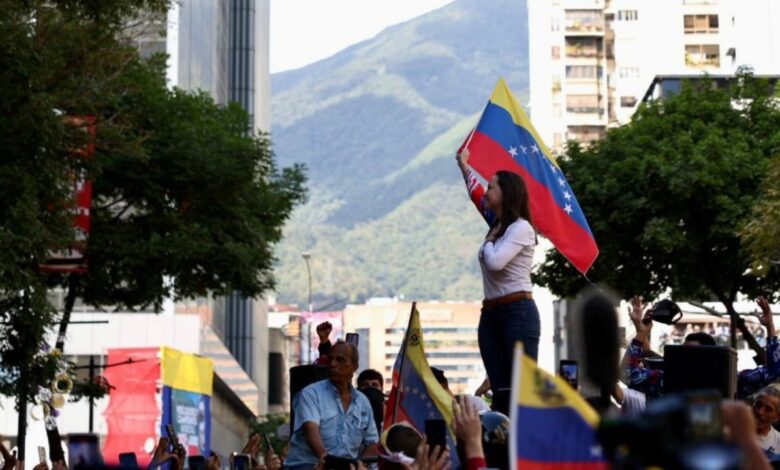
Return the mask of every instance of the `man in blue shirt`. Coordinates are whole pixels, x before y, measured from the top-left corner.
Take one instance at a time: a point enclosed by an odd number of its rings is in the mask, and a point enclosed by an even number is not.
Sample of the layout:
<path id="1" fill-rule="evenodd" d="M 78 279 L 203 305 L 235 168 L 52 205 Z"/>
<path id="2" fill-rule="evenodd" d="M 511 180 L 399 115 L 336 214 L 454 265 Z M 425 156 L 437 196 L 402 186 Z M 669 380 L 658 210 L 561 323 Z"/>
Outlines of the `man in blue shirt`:
<path id="1" fill-rule="evenodd" d="M 379 438 L 374 420 L 371 406 L 366 396 L 359 392 L 351 385 L 353 376 L 357 369 L 359 360 L 356 346 L 338 340 L 332 347 L 328 357 L 329 379 L 313 383 L 302 390 L 294 399 L 295 422 L 288 455 L 284 467 L 295 470 L 312 469 L 324 460 L 327 455 L 357 460 L 363 448 L 363 455 L 374 455 Z"/>

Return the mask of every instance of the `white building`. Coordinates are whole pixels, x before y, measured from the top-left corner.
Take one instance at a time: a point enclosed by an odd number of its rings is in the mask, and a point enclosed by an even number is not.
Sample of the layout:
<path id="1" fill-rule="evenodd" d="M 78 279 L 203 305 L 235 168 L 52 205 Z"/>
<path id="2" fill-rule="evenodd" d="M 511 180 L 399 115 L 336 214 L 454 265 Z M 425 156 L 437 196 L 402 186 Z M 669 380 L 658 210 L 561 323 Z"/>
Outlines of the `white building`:
<path id="1" fill-rule="evenodd" d="M 732 74 L 741 66 L 750 66 L 759 74 L 777 74 L 780 70 L 780 4 L 774 0 L 659 0 L 651 2 L 639 0 L 528 0 L 529 33 L 530 113 L 536 129 L 554 152 L 559 153 L 568 139 L 586 144 L 601 137 L 608 127 L 627 123 L 654 77 L 658 75 Z"/>

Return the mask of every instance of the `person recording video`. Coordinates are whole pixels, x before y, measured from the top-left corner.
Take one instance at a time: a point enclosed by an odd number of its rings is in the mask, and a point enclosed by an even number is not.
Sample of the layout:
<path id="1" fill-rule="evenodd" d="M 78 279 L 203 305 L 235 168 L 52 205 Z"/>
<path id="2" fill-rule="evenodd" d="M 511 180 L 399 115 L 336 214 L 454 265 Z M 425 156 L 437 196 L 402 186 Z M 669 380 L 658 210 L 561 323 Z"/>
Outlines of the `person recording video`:
<path id="1" fill-rule="evenodd" d="M 653 310 L 645 312 L 641 297 L 634 296 L 631 301 L 630 317 L 637 331 L 637 335 L 630 343 L 627 351 L 628 365 L 628 386 L 632 389 L 642 392 L 649 398 L 654 398 L 663 395 L 663 386 L 664 370 L 645 367 L 644 358 L 648 355 L 654 354 L 650 349 L 650 336 L 653 325 Z M 758 321 L 767 329 L 767 364 L 753 369 L 747 369 L 740 372 L 737 377 L 737 398 L 745 399 L 780 377 L 780 343 L 777 338 L 772 313 L 767 300 L 763 297 L 758 297 L 756 301 L 761 310 Z M 712 336 L 702 332 L 698 332 L 687 335 L 682 346 L 715 346 L 716 342 Z M 680 307 L 674 306 L 678 311 Z"/>

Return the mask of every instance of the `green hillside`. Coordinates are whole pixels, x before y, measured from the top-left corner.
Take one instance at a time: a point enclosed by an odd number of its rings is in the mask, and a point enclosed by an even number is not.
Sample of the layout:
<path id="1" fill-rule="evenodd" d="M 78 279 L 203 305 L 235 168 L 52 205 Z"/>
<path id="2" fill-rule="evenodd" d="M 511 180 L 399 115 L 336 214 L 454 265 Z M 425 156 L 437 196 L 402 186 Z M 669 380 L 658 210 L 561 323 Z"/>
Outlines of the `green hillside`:
<path id="1" fill-rule="evenodd" d="M 524 103 L 527 95 L 527 21 L 524 0 L 457 0 L 447 6 L 407 22 L 390 27 L 372 39 L 353 46 L 325 60 L 297 70 L 275 74 L 272 78 L 273 144 L 280 165 L 302 162 L 309 168 L 311 198 L 307 205 L 299 209 L 285 231 L 285 240 L 278 246 L 278 292 L 280 301 L 304 303 L 307 295 L 307 274 L 300 252 L 311 251 L 316 306 L 341 299 L 360 301 L 367 297 L 403 295 L 408 299 L 480 299 L 481 285 L 475 256 L 484 227 L 469 203 L 453 158 L 455 150 L 476 121 L 499 76 L 503 76 Z"/>

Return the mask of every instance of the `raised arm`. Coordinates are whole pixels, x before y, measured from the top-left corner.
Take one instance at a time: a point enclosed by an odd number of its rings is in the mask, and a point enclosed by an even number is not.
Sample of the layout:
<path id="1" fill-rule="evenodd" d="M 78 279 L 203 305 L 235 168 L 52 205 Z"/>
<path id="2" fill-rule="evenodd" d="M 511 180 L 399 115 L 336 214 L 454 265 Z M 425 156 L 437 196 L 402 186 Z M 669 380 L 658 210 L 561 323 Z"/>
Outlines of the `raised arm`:
<path id="1" fill-rule="evenodd" d="M 744 399 L 748 397 L 762 388 L 780 378 L 780 343 L 777 338 L 771 309 L 766 298 L 761 296 L 755 299 L 761 310 L 759 318 L 760 322 L 767 330 L 766 353 L 766 362 L 764 366 L 760 366 L 754 369 L 749 369 L 741 371 L 738 376 L 737 385 L 737 398 Z"/>
<path id="2" fill-rule="evenodd" d="M 468 165 L 470 154 L 468 148 L 463 148 L 458 154 L 456 158 L 464 179 L 470 199 L 486 222 L 491 226 L 495 218 L 495 214 L 486 207 L 484 198 L 485 190 L 471 170 Z"/>

